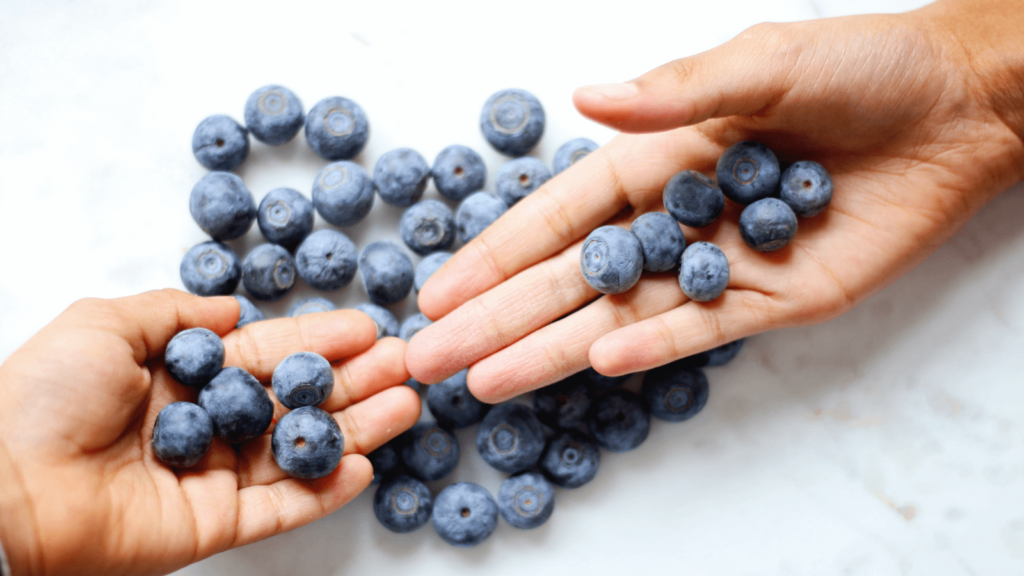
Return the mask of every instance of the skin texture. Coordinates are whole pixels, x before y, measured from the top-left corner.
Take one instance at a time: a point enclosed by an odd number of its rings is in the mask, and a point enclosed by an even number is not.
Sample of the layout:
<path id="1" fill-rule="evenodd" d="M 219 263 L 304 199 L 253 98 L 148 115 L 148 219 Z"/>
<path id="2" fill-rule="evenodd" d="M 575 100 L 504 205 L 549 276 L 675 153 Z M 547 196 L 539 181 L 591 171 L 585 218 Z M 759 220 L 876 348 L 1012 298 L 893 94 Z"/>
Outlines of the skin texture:
<path id="1" fill-rule="evenodd" d="M 435 252 L 422 259 L 415 269 L 414 280 L 414 289 L 418 292 L 433 273 L 437 271 L 453 254 L 450 252 L 442 251 L 440 252 Z"/>
<path id="2" fill-rule="evenodd" d="M 289 307 L 286 316 L 295 318 L 302 315 L 333 311 L 337 308 L 335 304 L 324 298 L 320 297 L 310 297 L 299 300 Z"/>
<path id="3" fill-rule="evenodd" d="M 757 332 L 824 321 L 844 313 L 922 261 L 995 195 L 1024 177 L 1024 67 L 1006 55 L 1020 52 L 1024 39 L 1018 34 L 1024 14 L 1014 2 L 951 0 L 902 15 L 873 15 L 755 26 L 718 48 L 664 65 L 631 82 L 579 89 L 573 102 L 584 115 L 625 132 L 540 188 L 460 251 L 426 283 L 417 300 L 421 311 L 437 321 L 411 341 L 406 361 L 415 378 L 429 384 L 467 367 L 471 392 L 492 403 L 561 379 L 590 365 L 609 376 L 645 370 Z M 730 202 L 717 223 L 699 230 L 684 229 L 688 242 L 709 241 L 721 247 L 734 267 L 727 291 L 711 305 L 688 302 L 673 278 L 646 277 L 625 295 L 601 297 L 575 274 L 582 237 L 609 221 L 626 225 L 638 214 L 661 209 L 661 191 L 671 176 L 686 168 L 712 174 L 718 158 L 729 145 L 747 139 L 764 142 L 785 162 L 807 159 L 819 162 L 832 173 L 836 194 L 827 211 L 800 224 L 800 233 L 786 249 L 761 255 L 743 245 L 736 227 L 740 207 Z"/>
<path id="4" fill-rule="evenodd" d="M 0 534 L 15 576 L 27 574 L 163 574 L 227 549 L 241 546 L 308 523 L 334 511 L 368 486 L 373 472 L 364 456 L 413 424 L 419 416 L 419 397 L 401 384 L 409 377 L 401 362 L 406 343 L 392 337 L 375 342 L 375 326 L 364 314 L 346 311 L 254 323 L 234 331 L 240 309 L 234 297 L 198 298 L 173 289 L 113 300 L 84 300 L 76 303 L 26 343 L 0 367 Z M 156 460 L 149 441 L 158 411 L 173 401 L 196 401 L 197 391 L 173 382 L 162 363 L 163 348 L 175 333 L 198 325 L 212 330 L 224 338 L 227 365 L 242 367 L 267 385 L 274 367 L 289 354 L 309 349 L 335 362 L 336 387 L 323 408 L 333 414 L 345 437 L 345 455 L 337 471 L 315 482 L 290 479 L 273 463 L 268 432 L 237 451 L 216 437 L 207 455 L 193 468 L 177 472 Z M 275 421 L 286 411 L 275 401 Z M 68 522 L 69 513 L 91 522 Z"/>
<path id="5" fill-rule="evenodd" d="M 599 147 L 596 143 L 589 139 L 585 138 L 575 138 L 560 146 L 556 152 L 553 159 L 553 170 L 555 174 L 561 173 L 569 167 L 577 162 L 585 156 Z"/>

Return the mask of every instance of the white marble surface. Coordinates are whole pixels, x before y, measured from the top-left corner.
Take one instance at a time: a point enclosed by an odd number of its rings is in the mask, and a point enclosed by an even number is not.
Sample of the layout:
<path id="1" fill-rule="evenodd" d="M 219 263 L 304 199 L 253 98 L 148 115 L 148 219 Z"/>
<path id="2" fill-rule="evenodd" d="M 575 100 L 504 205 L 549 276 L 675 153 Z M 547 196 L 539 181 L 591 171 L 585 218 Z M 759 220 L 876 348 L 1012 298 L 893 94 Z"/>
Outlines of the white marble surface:
<path id="1" fill-rule="evenodd" d="M 755 337 L 732 366 L 711 370 L 712 398 L 700 417 L 678 426 L 655 422 L 649 441 L 631 454 L 604 454 L 598 478 L 578 491 L 559 491 L 556 514 L 543 528 L 523 532 L 502 524 L 486 544 L 473 550 L 450 549 L 429 528 L 401 537 L 381 529 L 373 517 L 369 491 L 332 516 L 292 533 L 223 554 L 181 571 L 182 575 L 371 574 L 551 574 L 662 573 L 827 575 L 1024 574 L 1024 307 L 1019 296 L 1024 277 L 1024 188 L 1018 185 L 998 198 L 921 266 L 849 314 L 823 325 Z M 179 284 L 177 266 L 186 248 L 205 239 L 186 211 L 189 189 L 205 171 L 191 156 L 189 142 L 194 125 L 207 114 L 227 113 L 239 119 L 248 92 L 268 82 L 290 86 L 308 107 L 321 97 L 340 93 L 361 103 L 370 115 L 373 137 L 359 160 L 368 169 L 382 152 L 401 145 L 418 149 L 429 159 L 450 142 L 466 143 L 483 153 L 493 176 L 501 158 L 486 147 L 475 124 L 480 104 L 493 90 L 518 85 L 539 95 L 549 114 L 548 130 L 537 154 L 547 162 L 562 141 L 582 134 L 603 143 L 612 133 L 580 118 L 570 106 L 571 89 L 581 84 L 630 78 L 669 59 L 713 47 L 753 23 L 913 8 L 921 0 L 771 0 L 571 5 L 554 2 L 484 3 L 302 2 L 0 2 L 0 235 L 5 254 L 0 291 L 0 357 L 5 357 L 73 300 L 86 296 L 115 296 Z M 256 197 L 285 184 L 306 192 L 322 162 L 300 139 L 277 150 L 257 143 L 240 173 Z M 399 211 L 378 203 L 367 222 L 347 231 L 359 245 L 395 234 Z M 466 456 L 451 480 L 475 480 L 495 492 L 502 478 L 472 454 L 472 435 L 462 433 Z M 358 282 L 332 299 L 347 307 L 366 299 Z M 260 240 L 256 228 L 235 246 L 242 251 Z M 307 287 L 267 311 L 278 313 Z"/>

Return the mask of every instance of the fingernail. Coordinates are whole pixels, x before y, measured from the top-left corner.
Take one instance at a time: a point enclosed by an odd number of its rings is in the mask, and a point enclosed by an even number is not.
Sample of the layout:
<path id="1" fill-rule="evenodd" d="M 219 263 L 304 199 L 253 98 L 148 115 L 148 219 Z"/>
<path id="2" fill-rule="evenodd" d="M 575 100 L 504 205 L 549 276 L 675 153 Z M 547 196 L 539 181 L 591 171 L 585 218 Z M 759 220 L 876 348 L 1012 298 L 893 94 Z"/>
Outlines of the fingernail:
<path id="1" fill-rule="evenodd" d="M 608 83 L 586 86 L 583 90 L 596 93 L 610 100 L 618 101 L 631 99 L 639 94 L 639 89 L 634 83 Z"/>

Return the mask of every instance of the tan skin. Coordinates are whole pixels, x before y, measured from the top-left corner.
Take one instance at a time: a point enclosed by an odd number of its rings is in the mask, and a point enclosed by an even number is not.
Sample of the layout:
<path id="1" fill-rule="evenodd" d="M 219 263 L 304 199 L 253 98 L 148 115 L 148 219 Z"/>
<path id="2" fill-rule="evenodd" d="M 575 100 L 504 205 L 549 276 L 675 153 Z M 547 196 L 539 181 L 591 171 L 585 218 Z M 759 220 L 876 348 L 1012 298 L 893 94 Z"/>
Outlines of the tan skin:
<path id="1" fill-rule="evenodd" d="M 909 14 L 855 17 L 756 26 L 715 50 L 664 65 L 627 84 L 594 86 L 577 90 L 573 102 L 584 115 L 625 132 L 531 194 L 457 254 L 429 280 L 419 295 L 420 310 L 437 321 L 411 339 L 406 358 L 411 374 L 421 382 L 434 383 L 467 366 L 471 392 L 486 401 L 497 402 L 556 381 L 590 366 L 607 376 L 639 372 L 761 331 L 820 322 L 844 313 L 922 261 L 998 193 L 1024 177 L 1024 38 L 1019 35 L 1024 15 L 1019 2 L 949 0 Z M 626 226 L 642 212 L 661 211 L 664 182 L 680 170 L 695 169 L 713 176 L 717 158 L 730 144 L 745 139 L 762 141 L 784 160 L 815 159 L 831 171 L 836 189 L 833 202 L 820 216 L 800 220 L 797 236 L 785 250 L 760 255 L 742 243 L 736 225 L 742 207 L 730 202 L 719 221 L 703 229 L 682 228 L 688 241 L 710 241 L 720 246 L 730 260 L 731 274 L 725 295 L 708 304 L 687 301 L 674 274 L 645 274 L 635 287 L 622 295 L 602 296 L 585 284 L 579 269 L 579 249 L 586 234 L 605 223 Z"/>
<path id="2" fill-rule="evenodd" d="M 232 331 L 239 309 L 233 298 L 197 298 L 174 291 L 75 304 L 0 366 L 0 535 L 15 574 L 156 574 L 308 523 L 340 507 L 368 485 L 372 471 L 364 455 L 411 425 L 419 415 L 419 398 L 404 386 L 403 354 L 416 379 L 434 383 L 468 365 L 472 392 L 489 401 L 502 400 L 592 365 L 609 376 L 646 369 L 758 331 L 821 321 L 841 314 L 921 261 L 997 193 L 1024 177 L 1024 76 L 1019 3 L 1004 0 L 949 0 L 906 15 L 860 17 L 755 27 L 721 48 L 656 69 L 626 86 L 583 88 L 573 97 L 582 114 L 631 134 L 623 134 L 524 200 L 435 274 L 418 297 L 422 311 L 439 322 L 417 334 L 408 348 L 395 338 L 374 342 L 374 326 L 364 314 L 345 311 L 263 322 Z M 797 239 L 785 250 L 763 256 L 742 245 L 735 227 L 740 208 L 730 205 L 719 223 L 703 230 L 683 229 L 689 241 L 712 240 L 728 254 L 733 272 L 725 296 L 712 304 L 687 303 L 672 275 L 649 275 L 625 295 L 601 297 L 584 283 L 578 269 L 579 246 L 586 233 L 607 221 L 625 225 L 636 215 L 661 208 L 661 191 L 668 178 L 684 168 L 712 172 L 717 156 L 733 141 L 761 139 L 787 160 L 810 158 L 828 166 L 835 178 L 836 200 L 821 216 L 802 221 Z M 201 325 L 224 335 L 228 365 L 242 366 L 266 383 L 275 364 L 292 352 L 311 349 L 336 362 L 337 387 L 328 404 L 346 435 L 346 455 L 336 473 L 315 482 L 288 479 L 271 460 L 267 436 L 237 451 L 219 441 L 194 469 L 174 472 L 154 459 L 149 443 L 155 415 L 167 402 L 195 399 L 196 392 L 171 381 L 159 358 L 174 332 Z"/>
<path id="3" fill-rule="evenodd" d="M 234 331 L 240 309 L 233 297 L 201 298 L 168 289 L 116 300 L 87 300 L 75 304 L 15 352 L 0 368 L 0 532 L 15 575 L 102 574 L 164 574 L 216 553 L 307 524 L 341 507 L 369 485 L 373 470 L 364 455 L 411 426 L 419 417 L 420 401 L 414 390 L 401 385 L 409 376 L 402 361 L 406 343 L 394 337 L 377 341 L 374 323 L 359 311 L 341 311 L 259 322 Z M 162 363 L 162 354 L 168 340 L 178 331 L 200 325 L 223 335 L 227 365 L 242 367 L 267 384 L 277 363 L 291 353 L 307 350 L 319 353 L 335 363 L 335 390 L 322 407 L 333 413 L 345 436 L 345 455 L 335 472 L 314 482 L 289 479 L 272 460 L 268 433 L 238 450 L 216 438 L 206 457 L 190 470 L 173 470 L 155 459 L 150 442 L 155 418 L 162 407 L 175 400 L 196 401 L 197 390 L 173 382 Z M 275 422 L 287 411 L 275 399 Z"/>

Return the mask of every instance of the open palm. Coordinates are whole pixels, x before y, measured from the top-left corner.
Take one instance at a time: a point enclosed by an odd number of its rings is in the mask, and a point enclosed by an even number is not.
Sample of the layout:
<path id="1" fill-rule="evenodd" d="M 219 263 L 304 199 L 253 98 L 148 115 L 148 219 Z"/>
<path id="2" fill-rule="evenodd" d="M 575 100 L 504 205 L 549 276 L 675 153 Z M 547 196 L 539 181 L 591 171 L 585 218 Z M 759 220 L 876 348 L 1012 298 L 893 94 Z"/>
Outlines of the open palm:
<path id="1" fill-rule="evenodd" d="M 409 377 L 402 360 L 406 345 L 395 337 L 377 341 L 374 323 L 361 312 L 343 311 L 259 322 L 233 331 L 240 310 L 234 298 L 201 298 L 170 290 L 115 300 L 88 300 L 75 304 L 17 351 L 0 368 L 0 450 L 0 469 L 17 470 L 17 482 L 0 486 L 0 491 L 21 503 L 20 513 L 5 517 L 4 529 L 16 574 L 162 574 L 229 548 L 244 545 L 316 520 L 352 499 L 370 483 L 373 469 L 363 455 L 410 427 L 419 416 L 419 396 L 401 384 Z M 277 363 L 291 353 L 309 349 L 335 362 L 335 389 L 322 408 L 334 414 L 345 436 L 345 454 L 336 472 L 313 482 L 288 478 L 272 460 L 269 433 L 237 449 L 216 438 L 208 454 L 194 467 L 175 471 L 154 458 L 150 442 L 155 418 L 164 405 L 178 400 L 196 401 L 197 390 L 173 382 L 162 363 L 163 348 L 176 332 L 201 325 L 223 335 L 227 365 L 240 366 L 267 383 Z M 275 400 L 275 422 L 287 411 Z"/>
<path id="2" fill-rule="evenodd" d="M 421 311 L 438 321 L 411 340 L 406 357 L 411 374 L 422 382 L 435 382 L 469 365 L 470 390 L 485 401 L 499 401 L 558 380 L 591 365 L 607 376 L 644 370 L 761 331 L 822 321 L 843 313 L 921 261 L 997 193 L 1020 178 L 1021 141 L 989 106 L 980 81 L 963 65 L 955 38 L 923 19 L 904 16 L 866 16 L 782 25 L 758 25 L 718 49 L 665 65 L 628 84 L 596 86 L 576 92 L 575 103 L 583 114 L 625 132 L 534 192 L 454 256 L 425 286 L 418 297 Z M 771 147 L 784 163 L 808 158 L 824 165 L 833 175 L 836 196 L 828 209 L 814 218 L 800 220 L 798 234 L 787 248 L 763 255 L 743 245 L 736 225 L 742 206 L 729 202 L 720 220 L 703 229 L 682 228 L 688 240 L 715 242 L 728 256 L 732 273 L 725 295 L 709 304 L 687 301 L 674 274 L 645 274 L 634 288 L 623 294 L 601 296 L 586 284 L 578 267 L 582 239 L 594 228 L 609 223 L 625 226 L 642 213 L 662 210 L 662 189 L 671 176 L 688 168 L 711 174 L 723 149 L 740 140 L 757 140 Z"/>

